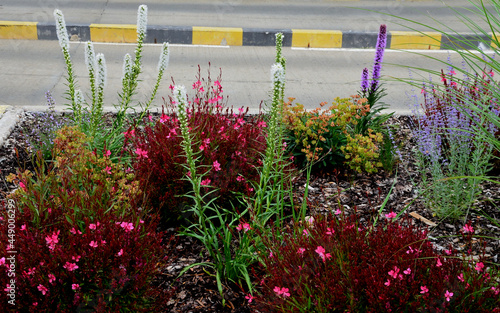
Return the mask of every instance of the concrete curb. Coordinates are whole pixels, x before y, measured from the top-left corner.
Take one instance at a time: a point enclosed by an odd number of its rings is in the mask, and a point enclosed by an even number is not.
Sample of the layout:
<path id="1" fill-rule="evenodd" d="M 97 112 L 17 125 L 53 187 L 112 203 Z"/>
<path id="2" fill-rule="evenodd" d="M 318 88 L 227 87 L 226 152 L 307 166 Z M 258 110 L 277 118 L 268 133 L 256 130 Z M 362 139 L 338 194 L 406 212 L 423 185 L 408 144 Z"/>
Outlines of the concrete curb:
<path id="1" fill-rule="evenodd" d="M 20 120 L 23 110 L 15 108 L 11 106 L 0 106 L 0 147 L 2 147 L 5 141 L 10 135 L 13 129 Z"/>
<path id="2" fill-rule="evenodd" d="M 375 48 L 378 32 L 362 32 L 331 30 L 290 29 L 233 28 L 215 27 L 148 26 L 145 43 L 158 43 L 167 42 L 174 44 L 247 46 L 274 46 L 275 42 L 274 33 L 281 32 L 285 35 L 283 46 L 288 47 L 313 48 Z M 490 35 L 476 34 L 455 34 L 446 36 L 436 32 L 423 32 L 393 31 L 388 33 L 387 48 L 392 49 L 445 50 L 452 48 L 461 48 L 468 49 L 478 46 L 480 42 L 489 47 L 492 39 Z M 71 41 L 85 41 L 123 43 L 136 43 L 136 25 L 130 24 L 76 24 L 67 26 L 68 33 Z M 49 40 L 57 40 L 55 24 L 44 24 L 32 22 L 0 21 L 0 39 Z"/>

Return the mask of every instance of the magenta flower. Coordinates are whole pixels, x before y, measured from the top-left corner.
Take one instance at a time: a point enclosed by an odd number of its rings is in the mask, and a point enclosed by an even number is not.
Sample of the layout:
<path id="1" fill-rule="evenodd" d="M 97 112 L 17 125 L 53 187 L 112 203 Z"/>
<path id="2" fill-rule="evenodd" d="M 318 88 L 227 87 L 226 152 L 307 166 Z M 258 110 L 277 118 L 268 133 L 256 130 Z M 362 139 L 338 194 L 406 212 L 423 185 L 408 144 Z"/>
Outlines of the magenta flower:
<path id="1" fill-rule="evenodd" d="M 421 287 L 421 292 L 419 293 L 424 294 L 430 291 L 429 290 L 426 286 L 421 286 L 420 289 Z"/>
<path id="2" fill-rule="evenodd" d="M 80 288 L 79 284 L 72 284 L 72 290 L 75 290 L 76 291 L 80 289 Z"/>
<path id="3" fill-rule="evenodd" d="M 108 157 L 111 155 L 111 151 L 109 150 L 107 150 L 104 155 Z"/>
<path id="4" fill-rule="evenodd" d="M 40 283 L 37 288 L 38 290 L 42 292 L 42 295 L 45 295 L 48 291 L 48 289 L 42 285 Z"/>
<path id="5" fill-rule="evenodd" d="M 220 163 L 218 161 L 214 161 L 213 164 L 214 169 L 215 171 L 219 171 L 221 170 Z"/>
<path id="6" fill-rule="evenodd" d="M 23 224 L 20 229 L 21 230 L 26 230 L 27 229 L 25 224 Z"/>
<path id="7" fill-rule="evenodd" d="M 396 218 L 397 214 L 394 212 L 390 212 L 390 213 L 385 215 L 385 216 L 387 219 L 391 219 Z"/>
<path id="8" fill-rule="evenodd" d="M 289 289 L 284 287 L 282 288 L 275 286 L 276 287 L 272 290 L 279 296 L 288 297 L 290 296 Z"/>
<path id="9" fill-rule="evenodd" d="M 66 264 L 62 267 L 68 270 L 69 271 L 73 271 L 79 268 L 75 263 L 72 263 L 66 262 Z"/>
<path id="10" fill-rule="evenodd" d="M 93 241 L 91 241 L 89 245 L 94 248 L 97 248 L 98 246 L 97 242 Z"/>
<path id="11" fill-rule="evenodd" d="M 338 215 L 342 213 L 340 209 L 338 209 L 333 213 L 336 215 Z"/>
<path id="12" fill-rule="evenodd" d="M 329 235 L 333 235 L 335 232 L 336 231 L 332 228 L 327 228 L 326 234 Z"/>
<path id="13" fill-rule="evenodd" d="M 450 299 L 453 295 L 453 293 L 452 293 L 447 290 L 445 293 L 445 297 L 448 302 L 450 301 Z"/>
<path id="14" fill-rule="evenodd" d="M 52 283 L 54 280 L 54 283 L 56 279 L 54 275 L 53 274 L 49 274 L 48 276 L 49 280 L 49 283 Z"/>
<path id="15" fill-rule="evenodd" d="M 77 230 L 74 228 L 73 228 L 69 231 L 73 234 L 82 234 L 82 232 L 78 230 Z"/>
<path id="16" fill-rule="evenodd" d="M 388 279 L 384 284 L 384 285 L 389 286 L 390 286 L 390 280 Z"/>
<path id="17" fill-rule="evenodd" d="M 5 259 L 6 261 L 5 257 L 1 257 L 3 258 L 0 258 L 0 266 L 5 265 Z"/>
<path id="18" fill-rule="evenodd" d="M 439 258 L 438 257 L 436 267 L 438 267 L 442 266 L 442 264 Z"/>
<path id="19" fill-rule="evenodd" d="M 306 251 L 305 248 L 299 248 L 297 252 L 298 254 L 303 255 L 304 252 Z"/>
<path id="20" fill-rule="evenodd" d="M 111 170 L 112 168 L 108 166 L 106 166 L 105 171 L 107 174 L 112 174 Z"/>
<path id="21" fill-rule="evenodd" d="M 478 262 L 475 267 L 475 269 L 478 273 L 482 272 L 484 268 L 484 264 L 482 262 Z"/>
<path id="22" fill-rule="evenodd" d="M 89 224 L 89 229 L 95 230 L 100 224 L 98 221 L 95 225 L 94 223 Z"/>
<path id="23" fill-rule="evenodd" d="M 117 253 L 117 256 L 122 256 L 123 254 L 123 249 L 119 249 L 121 250 Z"/>
<path id="24" fill-rule="evenodd" d="M 58 242 L 58 235 L 60 232 L 58 229 L 57 233 L 55 232 L 50 236 L 46 236 L 45 240 L 46 238 L 47 246 L 50 248 L 48 249 L 54 250 L 55 247 Z"/>
<path id="25" fill-rule="evenodd" d="M 239 225 L 235 228 L 240 231 L 243 230 L 245 233 L 251 229 L 253 228 L 249 226 L 251 225 L 247 223 L 244 223 Z"/>
<path id="26" fill-rule="evenodd" d="M 461 274 L 456 277 L 462 282 L 464 282 L 464 277 L 462 272 Z"/>
<path id="27" fill-rule="evenodd" d="M 396 278 L 398 277 L 398 274 L 400 270 L 397 266 L 394 266 L 394 270 L 389 271 L 388 274 L 395 279 Z"/>
<path id="28" fill-rule="evenodd" d="M 249 300 L 248 301 L 248 303 L 251 303 L 254 298 L 251 294 L 247 294 L 249 295 L 245 296 L 245 299 Z"/>
<path id="29" fill-rule="evenodd" d="M 211 181 L 208 177 L 207 179 L 201 181 L 201 186 L 206 186 L 210 185 Z"/>
<path id="30" fill-rule="evenodd" d="M 136 154 L 141 158 L 141 157 L 144 158 L 148 158 L 148 156 L 147 151 L 140 148 L 137 148 L 135 151 Z"/>
<path id="31" fill-rule="evenodd" d="M 409 275 L 411 273 L 411 269 L 410 268 L 406 268 L 408 269 L 404 271 L 405 276 L 406 275 Z"/>
<path id="32" fill-rule="evenodd" d="M 325 260 L 331 258 L 331 255 L 328 253 L 325 254 L 325 250 L 322 246 L 318 246 L 316 250 L 314 251 L 322 258 L 323 262 L 327 261 Z"/>
<path id="33" fill-rule="evenodd" d="M 119 224 L 122 228 L 124 228 L 126 232 L 129 232 L 133 230 L 134 228 L 134 227 L 132 223 L 122 222 L 118 222 L 115 224 Z"/>
<path id="34" fill-rule="evenodd" d="M 463 231 L 466 233 L 474 233 L 474 229 L 473 228 L 470 224 L 466 224 L 465 226 L 464 224 Z"/>

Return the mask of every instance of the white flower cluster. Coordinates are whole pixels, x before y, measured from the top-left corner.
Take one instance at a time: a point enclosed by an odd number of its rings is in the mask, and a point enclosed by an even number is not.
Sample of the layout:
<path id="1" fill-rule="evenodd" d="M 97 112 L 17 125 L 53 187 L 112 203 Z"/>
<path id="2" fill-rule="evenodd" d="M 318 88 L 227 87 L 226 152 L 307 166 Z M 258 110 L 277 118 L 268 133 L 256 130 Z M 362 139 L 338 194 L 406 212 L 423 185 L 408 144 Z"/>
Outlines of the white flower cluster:
<path id="1" fill-rule="evenodd" d="M 96 60 L 98 71 L 97 80 L 97 84 L 102 90 L 106 84 L 106 76 L 107 72 L 104 54 L 100 53 L 96 55 Z"/>
<path id="2" fill-rule="evenodd" d="M 64 18 L 62 11 L 55 9 L 54 12 L 54 17 L 56 21 L 56 29 L 60 47 L 64 50 L 69 50 L 69 39 Z"/>
<path id="3" fill-rule="evenodd" d="M 276 63 L 272 65 L 271 70 L 271 79 L 273 83 L 273 85 L 277 82 L 281 83 L 279 84 L 284 84 L 285 82 L 285 73 L 282 65 L 278 63 Z"/>
<path id="4" fill-rule="evenodd" d="M 140 5 L 138 9 L 137 28 L 137 33 L 138 35 L 143 37 L 143 39 L 146 35 L 147 27 L 147 10 L 148 10 L 146 5 Z"/>
<path id="5" fill-rule="evenodd" d="M 125 53 L 123 64 L 123 75 L 122 80 L 127 79 L 127 81 L 130 77 L 132 72 L 132 59 L 130 54 L 128 52 L 126 55 Z"/>
<path id="6" fill-rule="evenodd" d="M 187 97 L 186 90 L 185 86 L 182 85 L 178 86 L 176 85 L 173 90 L 174 95 L 176 99 L 179 109 L 179 114 L 185 114 L 185 106 L 187 102 Z"/>
<path id="7" fill-rule="evenodd" d="M 169 61 L 169 44 L 167 43 L 163 43 L 162 50 L 159 61 L 158 66 L 158 72 L 160 73 L 164 71 L 168 67 Z"/>
<path id="8" fill-rule="evenodd" d="M 91 43 L 90 41 L 86 43 L 85 48 L 85 63 L 90 74 L 91 73 L 95 73 L 96 65 L 96 59 L 94 47 L 92 41 Z"/>

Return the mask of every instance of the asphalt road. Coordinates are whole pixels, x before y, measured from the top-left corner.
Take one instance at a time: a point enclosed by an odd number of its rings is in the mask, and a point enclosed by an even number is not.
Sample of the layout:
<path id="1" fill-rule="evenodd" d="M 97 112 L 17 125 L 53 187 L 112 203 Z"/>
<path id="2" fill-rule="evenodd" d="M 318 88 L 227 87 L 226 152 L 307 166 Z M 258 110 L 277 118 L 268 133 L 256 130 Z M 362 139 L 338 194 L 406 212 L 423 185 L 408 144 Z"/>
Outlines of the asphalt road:
<path id="1" fill-rule="evenodd" d="M 389 30 L 404 30 L 403 26 L 395 24 L 395 18 L 360 9 L 376 10 L 435 25 L 436 21 L 431 18 L 429 14 L 440 22 L 459 31 L 466 31 L 451 9 L 467 12 L 459 7 L 471 8 L 468 0 L 372 1 L 296 0 L 253 1 L 248 0 L 194 1 L 143 1 L 149 6 L 148 25 L 289 28 L 377 31 L 381 23 L 386 23 Z M 260 103 L 267 100 L 270 87 L 270 67 L 274 59 L 274 47 L 206 47 L 177 45 L 171 47 L 170 65 L 154 106 L 161 107 L 161 97 L 169 95 L 169 78 L 173 77 L 177 83 L 191 86 L 200 64 L 204 73 L 210 61 L 214 77 L 222 67 L 223 88 L 231 106 L 248 106 L 255 112 Z M 44 93 L 48 90 L 52 92 L 60 110 L 64 103 L 65 79 L 64 62 L 57 41 L 46 41 L 0 40 L 0 103 L 30 109 L 45 109 Z M 355 94 L 359 88 L 361 72 L 364 67 L 372 68 L 374 50 L 322 50 L 285 48 L 283 52 L 288 61 L 286 96 L 294 97 L 308 108 L 315 108 L 322 102 Z M 0 4 L 0 20 L 21 21 L 36 21 L 42 23 L 54 23 L 52 13 L 55 7 L 62 9 L 68 23 L 135 23 L 137 7 L 141 2 L 126 0 L 88 0 L 84 1 L 68 0 L 3 0 Z M 104 53 L 108 67 L 108 84 L 105 96 L 107 108 L 111 108 L 119 91 L 123 56 L 127 52 L 133 53 L 134 45 L 96 44 L 96 51 Z M 409 78 L 409 70 L 405 67 L 389 66 L 390 63 L 429 68 L 437 70 L 445 66 L 414 54 L 387 50 L 383 70 L 384 78 Z M 385 84 L 388 95 L 383 100 L 399 113 L 408 113 L 411 107 L 409 97 L 412 92 L 409 86 L 389 79 Z M 154 82 L 160 47 L 153 45 L 145 47 L 144 71 L 138 100 L 144 100 Z M 81 88 L 88 93 L 88 81 L 85 68 L 82 43 L 71 42 L 71 51 Z M 445 62 L 448 56 L 446 51 L 424 52 Z M 454 54 L 450 56 L 455 64 L 461 64 Z"/>
<path id="2" fill-rule="evenodd" d="M 44 23 L 53 23 L 53 12 L 55 8 L 62 10 L 68 24 L 84 23 L 135 24 L 138 4 L 148 4 L 148 25 L 189 26 L 283 28 L 322 29 L 377 32 L 380 24 L 387 24 L 389 30 L 407 30 L 401 24 L 412 26 L 407 22 L 388 15 L 398 16 L 438 27 L 438 21 L 443 24 L 442 28 L 449 27 L 458 31 L 467 31 L 464 25 L 456 19 L 453 10 L 457 10 L 470 18 L 475 16 L 467 10 L 474 7 L 468 0 L 297 0 L 151 0 L 136 1 L 129 0 L 2 0 L 0 4 L 0 20 L 17 21 L 30 21 Z M 416 29 L 423 30 L 420 25 L 413 25 Z"/>
<path id="3" fill-rule="evenodd" d="M 236 107 L 249 106 L 253 111 L 257 111 L 261 102 L 268 100 L 271 87 L 270 68 L 274 60 L 274 47 L 208 47 L 171 45 L 170 63 L 154 106 L 161 107 L 162 103 L 161 98 L 170 95 L 168 87 L 172 76 L 177 84 L 187 85 L 188 90 L 195 80 L 199 64 L 202 70 L 205 75 L 210 61 L 214 78 L 222 68 L 222 83 L 225 95 L 229 97 L 229 104 Z M 63 109 L 65 86 L 65 63 L 57 41 L 36 41 L 0 40 L 0 80 L 2 84 L 0 91 L 0 103 L 34 110 L 45 109 L 44 93 L 49 90 L 53 93 L 59 109 Z M 336 97 L 347 97 L 359 90 L 361 73 L 364 66 L 371 69 L 375 50 L 359 50 L 323 49 L 319 50 L 284 48 L 283 53 L 287 60 L 286 85 L 286 96 L 295 98 L 307 108 L 314 108 L 324 101 L 330 102 Z M 388 94 L 384 99 L 391 109 L 401 113 L 408 113 L 411 109 L 410 100 L 411 88 L 406 84 L 390 80 L 392 77 L 409 78 L 408 67 L 388 65 L 389 63 L 437 69 L 444 68 L 443 64 L 415 54 L 388 50 L 385 55 L 383 73 Z M 106 108 L 110 109 L 116 101 L 121 86 L 122 62 L 125 53 L 133 53 L 135 45 L 115 44 L 95 44 L 96 53 L 104 53 L 108 70 L 108 77 L 105 96 Z M 147 97 L 155 80 L 159 53 L 162 48 L 158 45 L 147 45 L 144 50 L 142 82 L 136 100 L 143 101 Z M 71 43 L 71 54 L 80 87 L 85 93 L 89 91 L 87 73 L 84 63 L 84 51 L 82 43 Z M 445 62 L 449 55 L 446 51 L 435 51 L 430 55 Z M 460 64 L 460 60 L 453 53 L 450 57 L 455 64 Z"/>

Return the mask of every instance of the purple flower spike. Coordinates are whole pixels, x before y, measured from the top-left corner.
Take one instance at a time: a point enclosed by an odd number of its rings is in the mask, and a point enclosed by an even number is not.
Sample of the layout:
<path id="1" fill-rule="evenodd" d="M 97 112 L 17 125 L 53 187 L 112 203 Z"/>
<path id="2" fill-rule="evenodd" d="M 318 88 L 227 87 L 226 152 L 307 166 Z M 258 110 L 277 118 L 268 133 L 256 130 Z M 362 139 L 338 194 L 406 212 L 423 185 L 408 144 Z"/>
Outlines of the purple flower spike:
<path id="1" fill-rule="evenodd" d="M 364 68 L 362 72 L 361 83 L 361 91 L 365 96 L 368 90 L 369 84 L 369 72 L 368 68 Z"/>
<path id="2" fill-rule="evenodd" d="M 375 57 L 373 70 L 372 75 L 371 92 L 375 91 L 378 86 L 379 81 L 381 73 L 381 68 L 384 54 L 387 42 L 387 28 L 385 24 L 382 24 L 380 27 L 379 35 L 378 35 L 376 47 L 376 53 Z"/>

